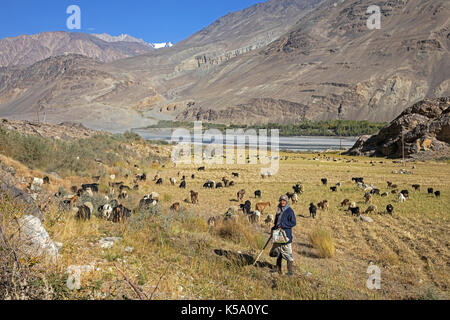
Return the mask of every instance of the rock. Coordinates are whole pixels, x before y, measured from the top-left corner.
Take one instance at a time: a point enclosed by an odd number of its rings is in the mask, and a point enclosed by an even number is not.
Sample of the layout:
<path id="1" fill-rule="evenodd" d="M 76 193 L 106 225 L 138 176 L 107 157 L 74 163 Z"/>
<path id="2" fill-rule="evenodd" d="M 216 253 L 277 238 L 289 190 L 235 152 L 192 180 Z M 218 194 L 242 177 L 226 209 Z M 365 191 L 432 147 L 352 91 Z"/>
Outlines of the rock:
<path id="1" fill-rule="evenodd" d="M 360 215 L 360 219 L 365 222 L 372 223 L 373 223 L 373 219 L 369 217 L 362 215 Z"/>
<path id="2" fill-rule="evenodd" d="M 108 238 L 103 238 L 99 241 L 99 245 L 104 249 L 108 249 L 112 247 L 115 243 L 122 240 L 122 238 L 118 237 L 106 237 Z"/>
<path id="3" fill-rule="evenodd" d="M 28 194 L 22 190 L 14 186 L 7 182 L 4 179 L 2 183 L 0 180 L 0 193 L 4 193 L 9 195 L 16 204 L 24 206 L 27 211 L 28 212 L 39 219 L 40 221 L 44 222 L 44 215 L 36 204 L 34 199 Z"/>
<path id="4" fill-rule="evenodd" d="M 125 252 L 129 253 L 133 253 L 134 252 L 134 248 L 132 247 L 127 247 L 126 249 L 125 247 Z"/>
<path id="5" fill-rule="evenodd" d="M 81 277 L 82 273 L 85 273 L 94 271 L 94 266 L 89 265 L 79 266 L 72 265 L 68 267 L 67 272 L 69 275 L 66 284 L 70 291 L 71 290 L 80 290 L 81 288 Z"/>
<path id="6" fill-rule="evenodd" d="M 443 98 L 431 99 L 421 101 L 406 110 L 386 127 L 381 130 L 376 136 L 362 136 L 346 154 L 354 156 L 379 156 L 393 158 L 402 158 L 402 135 L 404 138 L 405 157 L 425 160 L 450 156 L 450 97 Z"/>
<path id="7" fill-rule="evenodd" d="M 47 232 L 43 226 L 39 218 L 31 215 L 28 215 L 21 218 L 19 222 L 20 226 L 20 237 L 22 250 L 28 257 L 38 257 L 43 258 L 46 262 L 57 263 L 58 257 L 59 257 L 58 248 L 50 238 Z"/>

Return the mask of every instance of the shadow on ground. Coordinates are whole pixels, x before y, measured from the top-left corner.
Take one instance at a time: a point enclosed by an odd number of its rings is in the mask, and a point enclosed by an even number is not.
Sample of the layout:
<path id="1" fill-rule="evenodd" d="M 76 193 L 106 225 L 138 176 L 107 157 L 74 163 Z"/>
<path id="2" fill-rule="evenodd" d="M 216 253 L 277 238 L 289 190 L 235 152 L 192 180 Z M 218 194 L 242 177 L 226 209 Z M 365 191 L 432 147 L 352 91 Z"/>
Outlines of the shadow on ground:
<path id="1" fill-rule="evenodd" d="M 214 252 L 216 255 L 225 257 L 232 263 L 239 266 L 249 266 L 253 265 L 255 261 L 255 257 L 252 256 L 252 255 L 225 250 L 217 249 L 215 249 Z M 268 268 L 273 269 L 274 267 L 275 266 L 267 262 L 262 262 L 258 261 L 256 264 L 257 267 L 262 268 Z"/>

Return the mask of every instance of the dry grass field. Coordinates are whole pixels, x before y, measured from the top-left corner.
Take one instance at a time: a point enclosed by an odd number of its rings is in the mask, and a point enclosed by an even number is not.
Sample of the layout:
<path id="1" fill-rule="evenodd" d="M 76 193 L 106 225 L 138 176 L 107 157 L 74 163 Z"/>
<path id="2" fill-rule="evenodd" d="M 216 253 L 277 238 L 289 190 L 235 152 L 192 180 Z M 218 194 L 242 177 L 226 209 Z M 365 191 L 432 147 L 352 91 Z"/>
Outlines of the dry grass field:
<path id="1" fill-rule="evenodd" d="M 316 154 L 287 153 L 288 159 L 280 161 L 280 169 L 277 175 L 262 180 L 259 165 L 206 165 L 206 171 L 198 172 L 195 165 L 174 165 L 169 162 L 164 166 L 154 164 L 140 169 L 150 177 L 137 191 L 131 191 L 129 199 L 122 202 L 127 208 L 134 209 L 143 195 L 156 191 L 161 195 L 159 214 L 135 214 L 124 224 L 115 224 L 93 217 L 89 222 L 77 222 L 71 213 L 62 212 L 54 206 L 48 210 L 45 226 L 52 239 L 62 243 L 61 259 L 56 267 L 38 263 L 31 266 L 51 288 L 53 299 L 138 299 L 139 295 L 131 285 L 138 287 L 144 299 L 448 299 L 450 280 L 449 224 L 450 212 L 450 165 L 445 162 L 419 162 L 405 167 L 390 160 L 348 157 L 331 154 L 326 155 L 339 161 L 313 160 Z M 266 250 L 256 268 L 248 264 L 248 255 L 256 257 L 268 238 L 270 228 L 262 222 L 268 214 L 274 214 L 279 196 L 292 191 L 292 186 L 299 181 L 306 187 L 297 204 L 291 204 L 297 216 L 297 226 L 294 230 L 295 277 L 269 273 L 270 265 L 275 263 Z M 377 206 L 379 213 L 370 213 L 373 223 L 363 222 L 339 205 L 346 198 L 356 202 L 363 212 L 368 207 L 363 198 L 364 192 L 351 181 L 352 177 L 364 177 L 366 184 L 373 184 L 383 192 L 388 191 L 386 180 L 398 185 L 399 190 L 408 189 L 411 197 L 404 203 L 400 203 L 394 194 L 387 197 L 374 196 L 371 203 Z M 257 202 L 270 202 L 271 206 L 265 211 L 259 224 L 250 224 L 241 212 L 238 222 L 220 223 L 212 229 L 206 224 L 209 217 L 222 215 L 232 206 L 237 206 L 236 193 L 242 189 L 247 190 L 244 200 L 251 200 L 253 210 Z M 95 265 L 95 271 L 82 275 L 82 288 L 78 291 L 70 291 L 65 287 L 69 265 Z M 132 185 L 131 180 L 121 179 L 120 172 L 139 173 L 128 163 L 118 163 L 115 168 L 109 168 L 100 181 L 100 191 L 105 193 L 110 173 L 116 173 L 119 181 Z M 12 220 L 25 212 L 3 200 L 1 206 L 3 228 L 13 233 Z M 311 243 L 312 233 L 326 235 L 333 248 L 330 258 L 321 258 L 321 254 Z M 366 286 L 368 265 L 377 265 L 381 270 L 381 290 L 369 290 Z M 234 187 L 210 190 L 201 188 L 207 179 L 219 182 L 223 176 L 237 183 Z M 56 192 L 61 184 L 69 189 L 72 184 L 91 182 L 85 178 L 71 177 L 52 183 L 49 191 Z M 319 210 L 316 219 L 310 218 L 308 208 L 311 202 L 317 203 L 326 199 L 330 205 L 328 211 Z M 102 249 L 97 243 L 102 237 L 122 237 L 111 249 Z M 199 205 L 186 202 L 190 189 L 199 192 Z M 440 200 L 427 194 L 428 186 L 442 192 Z M 187 177 L 187 190 L 177 188 L 183 174 Z M 177 201 L 183 208 L 178 212 L 170 212 L 169 207 Z M 386 204 L 392 204 L 395 209 L 393 216 L 385 213 Z M 164 179 L 163 185 L 156 185 L 152 178 L 157 174 Z M 335 194 L 328 188 L 342 181 L 342 187 Z M 410 175 L 392 173 L 403 168 L 414 173 Z M 254 190 L 262 190 L 262 199 L 254 199 Z M 170 186 L 169 177 L 177 177 L 177 186 Z M 411 184 L 421 184 L 421 192 L 412 190 Z M 321 178 L 328 178 L 328 187 L 322 185 Z M 239 178 L 233 178 L 231 172 L 239 172 Z M 21 172 L 40 176 L 39 172 Z M 283 273 L 287 266 L 283 261 Z"/>

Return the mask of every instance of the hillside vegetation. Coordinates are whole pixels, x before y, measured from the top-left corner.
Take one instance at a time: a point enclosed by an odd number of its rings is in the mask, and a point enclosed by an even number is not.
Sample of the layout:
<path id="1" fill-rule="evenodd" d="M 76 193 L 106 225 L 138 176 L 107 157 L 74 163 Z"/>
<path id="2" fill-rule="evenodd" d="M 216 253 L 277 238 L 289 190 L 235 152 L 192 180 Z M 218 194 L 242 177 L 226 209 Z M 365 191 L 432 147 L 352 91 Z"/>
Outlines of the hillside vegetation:
<path id="1" fill-rule="evenodd" d="M 240 125 L 229 125 L 210 123 L 202 123 L 203 127 L 207 129 L 218 129 L 222 131 L 229 129 L 254 129 L 258 130 L 263 129 L 278 129 L 280 136 L 341 136 L 352 137 L 364 135 L 369 135 L 378 133 L 378 131 L 386 126 L 386 123 L 374 123 L 366 121 L 340 120 L 330 120 L 326 121 L 303 121 L 296 124 L 288 125 L 274 123 L 270 123 L 266 125 L 256 125 L 252 126 Z M 147 127 L 147 129 L 158 128 L 186 128 L 193 129 L 194 123 L 190 122 L 174 121 L 159 121 L 157 124 Z"/>

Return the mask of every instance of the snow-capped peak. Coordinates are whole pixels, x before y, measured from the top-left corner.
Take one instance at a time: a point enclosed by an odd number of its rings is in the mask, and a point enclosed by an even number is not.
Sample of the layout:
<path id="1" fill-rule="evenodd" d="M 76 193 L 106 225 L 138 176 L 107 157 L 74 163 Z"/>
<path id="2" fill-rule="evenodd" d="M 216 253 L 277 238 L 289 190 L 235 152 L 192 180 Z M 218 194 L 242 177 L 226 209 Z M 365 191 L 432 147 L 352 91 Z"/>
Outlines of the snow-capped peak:
<path id="1" fill-rule="evenodd" d="M 142 44 L 151 47 L 155 49 L 168 48 L 173 46 L 173 42 L 155 43 L 148 43 L 142 39 L 135 38 L 127 34 L 122 34 L 118 36 L 112 36 L 108 34 L 105 33 L 101 34 L 90 34 L 104 41 L 112 43 L 113 42 L 134 42 Z"/>
<path id="2" fill-rule="evenodd" d="M 171 42 L 167 42 L 165 43 L 155 43 L 151 44 L 155 49 L 166 48 L 172 47 L 173 45 L 173 43 Z"/>

